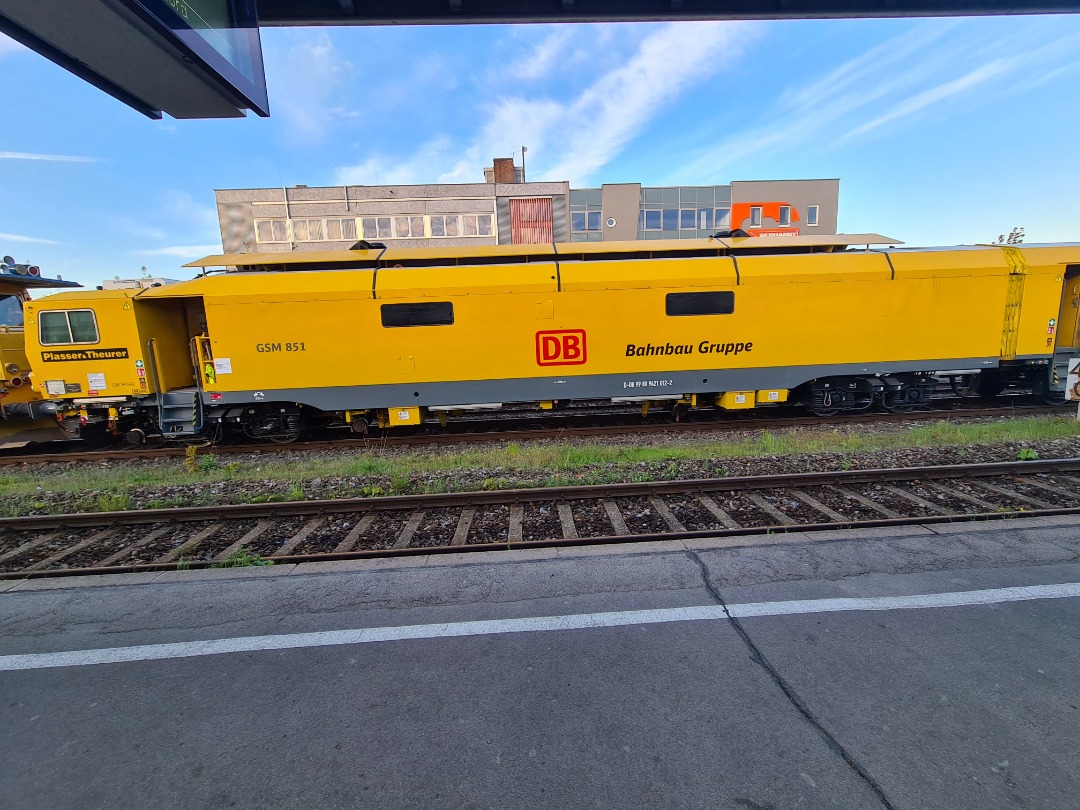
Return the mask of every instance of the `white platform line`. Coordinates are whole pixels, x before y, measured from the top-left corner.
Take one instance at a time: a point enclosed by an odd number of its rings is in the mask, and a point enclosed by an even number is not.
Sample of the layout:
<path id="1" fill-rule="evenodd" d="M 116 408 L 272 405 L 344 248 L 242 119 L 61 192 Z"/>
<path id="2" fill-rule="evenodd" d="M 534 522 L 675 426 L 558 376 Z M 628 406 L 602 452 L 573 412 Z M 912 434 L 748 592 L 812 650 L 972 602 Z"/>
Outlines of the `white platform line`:
<path id="1" fill-rule="evenodd" d="M 729 613 L 719 605 L 631 611 L 371 628 L 292 634 L 255 636 L 111 648 L 0 656 L 0 671 L 22 670 L 195 657 L 222 654 L 394 641 L 547 631 L 554 631 L 692 621 L 728 619 Z M 1074 597 L 1080 596 L 1080 582 L 919 595 L 784 601 L 737 604 L 729 606 L 730 615 L 740 618 L 831 612 L 940 608 Z"/>

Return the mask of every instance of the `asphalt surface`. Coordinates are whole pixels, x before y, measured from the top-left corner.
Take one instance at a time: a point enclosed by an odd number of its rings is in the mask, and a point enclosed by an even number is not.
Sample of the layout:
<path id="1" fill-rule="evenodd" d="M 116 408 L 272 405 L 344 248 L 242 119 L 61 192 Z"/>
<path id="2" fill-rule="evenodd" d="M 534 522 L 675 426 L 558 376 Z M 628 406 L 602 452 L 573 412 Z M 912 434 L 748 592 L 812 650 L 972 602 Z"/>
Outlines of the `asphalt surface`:
<path id="1" fill-rule="evenodd" d="M 1069 808 L 1080 804 L 1080 597 L 1037 598 L 948 607 L 819 610 L 821 600 L 959 593 L 1080 582 L 1080 522 L 1066 518 L 625 546 L 246 569 L 0 583 L 0 805 L 13 808 L 363 807 L 516 808 Z M 424 625 L 424 637 L 269 649 L 268 637 Z M 17 656 L 129 647 L 135 661 L 11 670 Z M 146 645 L 242 639 L 256 648 L 147 661 Z M 577 625 L 523 631 L 512 620 L 558 616 Z M 780 614 L 728 618 L 723 606 L 771 604 Z M 674 609 L 705 606 L 720 618 L 668 621 Z M 608 626 L 585 626 L 614 611 L 642 611 Z M 479 620 L 495 623 L 471 635 L 451 635 Z"/>

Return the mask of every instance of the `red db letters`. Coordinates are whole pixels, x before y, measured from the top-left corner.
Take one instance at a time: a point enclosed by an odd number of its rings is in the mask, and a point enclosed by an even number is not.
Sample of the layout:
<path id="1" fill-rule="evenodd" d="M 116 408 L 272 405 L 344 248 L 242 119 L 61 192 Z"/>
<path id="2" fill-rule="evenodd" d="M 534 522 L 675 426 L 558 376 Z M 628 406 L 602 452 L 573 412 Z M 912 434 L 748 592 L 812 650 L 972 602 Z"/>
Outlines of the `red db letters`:
<path id="1" fill-rule="evenodd" d="M 536 332 L 536 363 L 541 366 L 564 365 L 577 365 L 584 364 L 587 358 L 586 349 L 586 330 L 562 330 L 542 331 Z"/>

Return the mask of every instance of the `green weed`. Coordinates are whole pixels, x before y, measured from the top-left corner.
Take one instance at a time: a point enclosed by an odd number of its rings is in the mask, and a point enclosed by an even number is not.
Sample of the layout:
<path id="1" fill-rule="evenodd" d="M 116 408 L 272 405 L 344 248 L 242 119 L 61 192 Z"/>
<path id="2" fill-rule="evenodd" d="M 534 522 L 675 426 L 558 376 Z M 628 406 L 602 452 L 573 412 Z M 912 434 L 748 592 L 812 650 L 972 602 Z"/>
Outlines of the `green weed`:
<path id="1" fill-rule="evenodd" d="M 1017 453 L 1017 459 L 1021 461 L 1031 461 L 1039 459 L 1038 452 L 1032 448 L 1022 448 Z"/>
<path id="2" fill-rule="evenodd" d="M 130 509 L 130 503 L 128 495 L 124 493 L 104 493 L 98 496 L 96 506 L 98 511 L 104 512 L 119 511 L 124 511 Z"/>
<path id="3" fill-rule="evenodd" d="M 266 559 L 242 545 L 227 558 L 221 562 L 212 564 L 210 568 L 229 568 L 259 566 L 269 566 L 274 564 L 273 560 Z"/>

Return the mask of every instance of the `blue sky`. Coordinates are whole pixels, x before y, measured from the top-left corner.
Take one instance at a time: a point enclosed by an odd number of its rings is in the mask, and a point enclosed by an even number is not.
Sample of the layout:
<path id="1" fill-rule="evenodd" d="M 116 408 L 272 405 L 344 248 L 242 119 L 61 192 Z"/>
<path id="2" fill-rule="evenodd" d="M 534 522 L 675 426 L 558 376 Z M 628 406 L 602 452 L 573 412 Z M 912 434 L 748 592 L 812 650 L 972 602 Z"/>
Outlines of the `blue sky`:
<path id="1" fill-rule="evenodd" d="M 733 180 L 840 177 L 840 231 L 884 233 L 914 245 L 986 242 L 1016 226 L 1025 226 L 1028 241 L 1080 241 L 1080 16 L 1000 18 L 589 25 L 267 29 L 263 33 L 272 118 L 216 121 L 149 120 L 0 34 L 0 107 L 7 115 L 0 136 L 0 251 L 91 286 L 111 277 L 136 277 L 143 265 L 154 275 L 189 278 L 181 263 L 221 250 L 213 188 L 353 183 L 478 182 L 493 156 L 508 156 L 526 144 L 528 180 L 568 180 L 575 186 L 637 181 L 646 185 L 727 183 Z"/>

